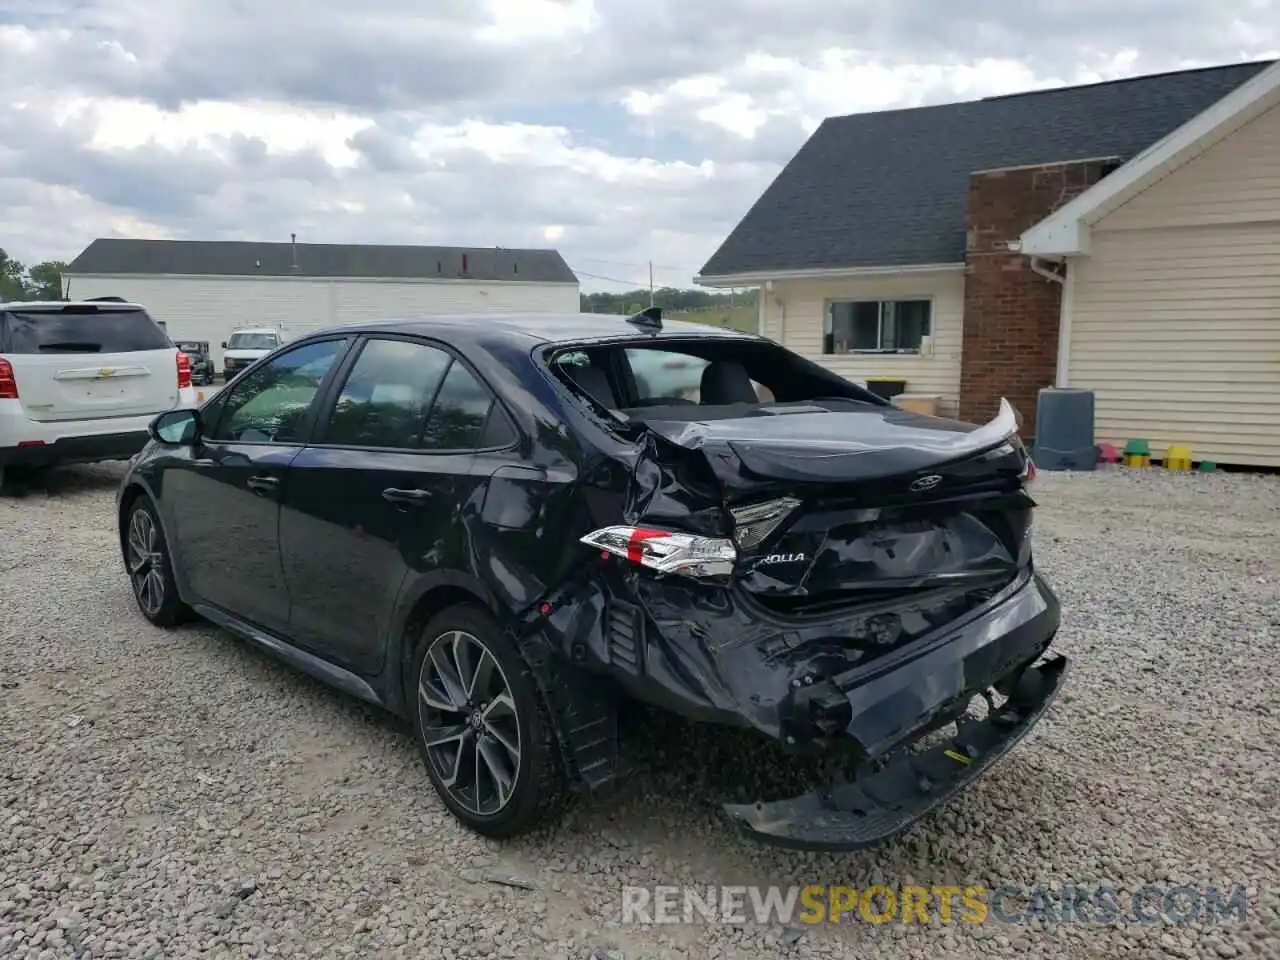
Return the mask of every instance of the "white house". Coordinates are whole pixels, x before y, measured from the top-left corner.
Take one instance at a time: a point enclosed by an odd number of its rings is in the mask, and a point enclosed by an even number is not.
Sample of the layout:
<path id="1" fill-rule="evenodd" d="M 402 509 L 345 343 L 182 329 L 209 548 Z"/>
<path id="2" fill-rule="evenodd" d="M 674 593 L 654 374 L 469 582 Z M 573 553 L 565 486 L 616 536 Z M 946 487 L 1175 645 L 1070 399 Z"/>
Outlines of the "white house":
<path id="1" fill-rule="evenodd" d="M 579 312 L 579 281 L 559 253 L 553 250 L 328 244 L 96 239 L 67 267 L 64 294 L 75 299 L 116 295 L 145 306 L 176 340 L 209 340 L 216 364 L 221 370 L 221 344 L 237 326 L 276 326 L 290 339 L 309 331 L 337 324 L 432 313 L 506 312 Z"/>
<path id="2" fill-rule="evenodd" d="M 832 118 L 823 123 L 705 265 L 697 281 L 712 287 L 759 286 L 762 331 L 854 380 L 888 376 L 906 381 L 906 391 L 938 396 L 942 409 L 970 420 L 987 420 L 1005 395 L 1022 411 L 1033 433 L 1038 390 L 1055 385 L 1090 389 L 1096 397 L 1095 426 L 1098 441 L 1149 440 L 1158 459 L 1171 444 L 1190 445 L 1195 460 L 1280 467 L 1280 64 L 1265 62 L 1199 69 L 952 104 Z"/>

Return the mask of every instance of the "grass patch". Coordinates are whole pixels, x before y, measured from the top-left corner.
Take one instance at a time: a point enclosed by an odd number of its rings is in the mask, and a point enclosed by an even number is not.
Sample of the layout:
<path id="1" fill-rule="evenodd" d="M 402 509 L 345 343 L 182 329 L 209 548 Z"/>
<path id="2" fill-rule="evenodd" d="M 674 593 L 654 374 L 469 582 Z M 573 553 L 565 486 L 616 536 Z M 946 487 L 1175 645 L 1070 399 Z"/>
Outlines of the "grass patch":
<path id="1" fill-rule="evenodd" d="M 670 319 L 713 326 L 728 327 L 747 332 L 755 333 L 757 329 L 758 312 L 754 305 L 739 307 L 718 307 L 708 310 L 673 312 L 665 313 Z"/>

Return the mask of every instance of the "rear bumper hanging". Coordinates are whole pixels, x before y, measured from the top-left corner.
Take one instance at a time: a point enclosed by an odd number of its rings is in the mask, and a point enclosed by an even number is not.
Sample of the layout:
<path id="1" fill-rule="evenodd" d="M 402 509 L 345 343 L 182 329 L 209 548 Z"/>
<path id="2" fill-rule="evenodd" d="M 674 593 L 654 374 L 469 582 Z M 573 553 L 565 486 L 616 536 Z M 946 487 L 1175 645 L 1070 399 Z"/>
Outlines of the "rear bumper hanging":
<path id="1" fill-rule="evenodd" d="M 1025 671 L 1006 705 L 983 720 L 961 719 L 956 736 L 917 754 L 897 753 L 880 770 L 858 778 L 855 782 L 834 785 L 827 791 L 810 793 L 778 802 L 723 806 L 724 810 L 746 835 L 765 843 L 796 849 L 838 851 L 855 850 L 875 845 L 895 835 L 967 787 L 1013 747 L 1034 727 L 1061 690 L 1069 661 L 1059 655 Z"/>

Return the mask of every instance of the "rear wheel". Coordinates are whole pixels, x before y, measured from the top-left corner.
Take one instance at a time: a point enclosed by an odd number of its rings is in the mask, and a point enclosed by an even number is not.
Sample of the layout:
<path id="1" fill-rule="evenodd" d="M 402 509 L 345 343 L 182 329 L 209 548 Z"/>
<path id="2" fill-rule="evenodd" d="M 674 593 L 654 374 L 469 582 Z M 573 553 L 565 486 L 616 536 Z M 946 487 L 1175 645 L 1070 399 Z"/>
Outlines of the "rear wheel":
<path id="1" fill-rule="evenodd" d="M 154 624 L 165 627 L 172 627 L 190 618 L 192 613 L 179 597 L 173 574 L 170 554 L 154 506 L 145 494 L 133 501 L 129 508 L 125 526 L 123 546 L 126 566 L 135 599 L 143 615 Z"/>
<path id="2" fill-rule="evenodd" d="M 433 786 L 453 815 L 474 831 L 490 837 L 511 837 L 557 819 L 567 796 L 565 776 L 550 720 L 529 668 L 508 637 L 484 611 L 472 606 L 457 606 L 437 615 L 424 631 L 412 665 L 414 731 Z"/>

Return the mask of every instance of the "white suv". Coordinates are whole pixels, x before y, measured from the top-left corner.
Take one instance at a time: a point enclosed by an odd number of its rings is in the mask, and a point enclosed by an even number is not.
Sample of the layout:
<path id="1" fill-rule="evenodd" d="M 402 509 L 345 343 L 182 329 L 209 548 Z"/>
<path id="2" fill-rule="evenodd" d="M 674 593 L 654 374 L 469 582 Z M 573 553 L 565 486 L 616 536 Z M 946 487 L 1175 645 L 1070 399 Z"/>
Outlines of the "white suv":
<path id="1" fill-rule="evenodd" d="M 0 484 L 7 469 L 130 458 L 147 443 L 149 422 L 160 412 L 197 405 L 189 358 L 180 352 L 142 306 L 118 301 L 56 302 L 0 302 Z"/>

